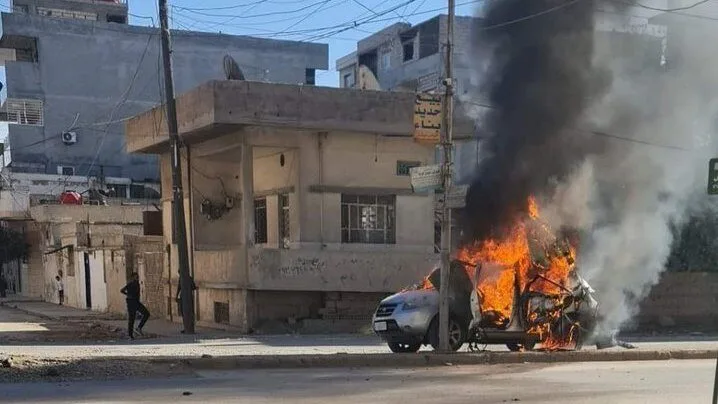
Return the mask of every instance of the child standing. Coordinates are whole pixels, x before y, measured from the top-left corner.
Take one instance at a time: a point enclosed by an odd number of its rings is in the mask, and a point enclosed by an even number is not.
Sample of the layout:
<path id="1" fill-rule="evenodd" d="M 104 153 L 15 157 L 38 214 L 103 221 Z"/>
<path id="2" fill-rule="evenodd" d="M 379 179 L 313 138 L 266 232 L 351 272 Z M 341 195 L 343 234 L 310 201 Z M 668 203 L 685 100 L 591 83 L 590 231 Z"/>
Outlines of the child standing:
<path id="1" fill-rule="evenodd" d="M 59 300 L 59 305 L 63 305 L 64 301 L 64 286 L 60 276 L 56 276 L 55 278 L 56 282 L 56 286 L 58 294 Z"/>

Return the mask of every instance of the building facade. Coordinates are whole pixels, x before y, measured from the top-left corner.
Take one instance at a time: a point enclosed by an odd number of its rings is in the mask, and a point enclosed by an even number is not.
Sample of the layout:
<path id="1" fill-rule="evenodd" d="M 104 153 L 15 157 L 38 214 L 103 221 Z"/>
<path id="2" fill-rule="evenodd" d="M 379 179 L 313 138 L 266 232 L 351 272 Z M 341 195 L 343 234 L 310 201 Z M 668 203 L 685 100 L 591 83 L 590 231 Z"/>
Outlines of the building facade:
<path id="1" fill-rule="evenodd" d="M 381 297 L 421 280 L 437 263 L 438 256 L 434 251 L 434 195 L 413 193 L 410 184 L 409 167 L 434 163 L 434 147 L 413 141 L 413 93 L 367 92 L 251 82 L 212 81 L 178 97 L 179 129 L 188 147 L 183 173 L 192 272 L 198 286 L 197 313 L 200 324 L 227 325 L 248 332 L 267 322 L 367 320 Z M 153 109 L 127 122 L 127 142 L 129 151 L 161 155 L 165 243 L 171 246 L 170 271 L 174 286 L 177 281 L 177 253 L 172 236 L 170 150 L 165 127 L 159 136 L 148 136 L 147 128 L 162 117 L 161 109 Z"/>
<path id="2" fill-rule="evenodd" d="M 127 178 L 134 182 L 159 181 L 158 158 L 147 155 L 130 155 L 125 152 L 123 125 L 124 119 L 160 103 L 164 84 L 159 54 L 159 29 L 127 25 L 127 4 L 125 0 L 13 0 L 13 13 L 3 13 L 0 46 L 7 79 L 7 99 L 2 107 L 2 116 L 9 124 L 8 162 L 14 173 L 35 173 L 68 176 Z M 172 31 L 175 89 L 179 94 L 207 80 L 225 78 L 223 59 L 226 54 L 232 56 L 247 79 L 273 82 L 314 84 L 314 70 L 327 68 L 328 50 L 326 45 L 186 31 Z"/>
<path id="3" fill-rule="evenodd" d="M 443 92 L 442 82 L 445 77 L 445 47 L 447 32 L 447 15 L 440 15 L 417 24 L 396 23 L 357 42 L 357 50 L 338 59 L 335 66 L 339 74 L 339 88 L 349 88 L 396 91 Z M 599 32 L 596 43 L 597 58 L 605 57 L 620 60 L 624 69 L 631 73 L 648 67 L 659 68 L 663 60 L 667 37 L 666 25 L 650 23 L 648 18 L 627 16 L 608 12 L 597 12 L 595 29 Z M 477 122 L 476 135 L 482 137 L 481 117 L 490 107 L 490 101 L 480 89 L 484 61 L 474 39 L 479 33 L 480 18 L 458 16 L 455 21 L 454 64 L 455 94 L 464 111 Z M 456 182 L 465 183 L 472 181 L 480 156 L 480 145 L 477 139 L 456 142 L 455 161 Z"/>

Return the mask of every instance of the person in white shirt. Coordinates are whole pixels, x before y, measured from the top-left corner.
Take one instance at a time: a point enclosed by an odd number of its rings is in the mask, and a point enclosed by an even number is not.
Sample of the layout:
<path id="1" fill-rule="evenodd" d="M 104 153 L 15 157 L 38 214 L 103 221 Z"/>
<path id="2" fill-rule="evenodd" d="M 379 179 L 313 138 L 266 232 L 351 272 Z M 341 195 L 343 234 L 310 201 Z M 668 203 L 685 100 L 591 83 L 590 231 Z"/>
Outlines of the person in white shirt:
<path id="1" fill-rule="evenodd" d="M 55 278 L 56 282 L 56 286 L 58 293 L 59 301 L 59 305 L 63 305 L 64 301 L 64 288 L 63 283 L 60 277 L 56 276 Z"/>

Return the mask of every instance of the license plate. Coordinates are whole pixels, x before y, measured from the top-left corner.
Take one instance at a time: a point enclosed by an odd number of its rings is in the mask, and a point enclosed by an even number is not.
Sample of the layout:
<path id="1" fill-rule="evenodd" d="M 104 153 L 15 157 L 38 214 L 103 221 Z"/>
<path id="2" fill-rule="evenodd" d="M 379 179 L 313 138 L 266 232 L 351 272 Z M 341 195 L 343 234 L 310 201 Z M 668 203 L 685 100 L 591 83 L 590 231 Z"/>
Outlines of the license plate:
<path id="1" fill-rule="evenodd" d="M 375 331 L 386 331 L 387 329 L 387 323 L 382 321 L 383 322 L 376 322 L 374 323 L 374 327 Z"/>

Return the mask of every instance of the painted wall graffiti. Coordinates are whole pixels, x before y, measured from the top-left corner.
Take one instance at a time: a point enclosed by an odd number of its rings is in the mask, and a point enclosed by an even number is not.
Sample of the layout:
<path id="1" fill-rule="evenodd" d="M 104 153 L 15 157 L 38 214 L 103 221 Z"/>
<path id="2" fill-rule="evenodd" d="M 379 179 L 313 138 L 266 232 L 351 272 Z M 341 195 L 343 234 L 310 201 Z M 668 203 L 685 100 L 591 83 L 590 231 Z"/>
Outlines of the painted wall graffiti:
<path id="1" fill-rule="evenodd" d="M 304 258 L 300 257 L 291 261 L 289 265 L 279 267 L 277 273 L 277 277 L 286 277 L 309 276 L 316 276 L 321 274 L 326 268 L 326 264 L 324 261 L 317 258 Z"/>

